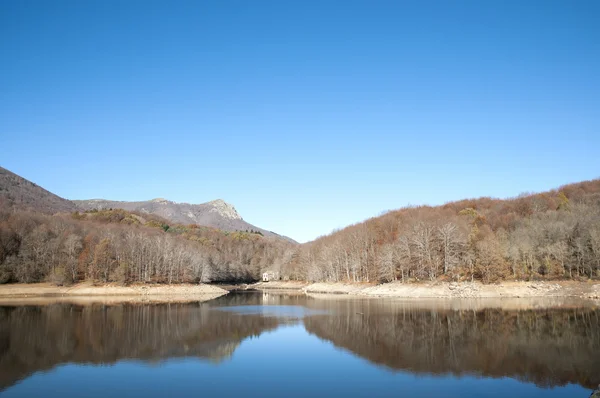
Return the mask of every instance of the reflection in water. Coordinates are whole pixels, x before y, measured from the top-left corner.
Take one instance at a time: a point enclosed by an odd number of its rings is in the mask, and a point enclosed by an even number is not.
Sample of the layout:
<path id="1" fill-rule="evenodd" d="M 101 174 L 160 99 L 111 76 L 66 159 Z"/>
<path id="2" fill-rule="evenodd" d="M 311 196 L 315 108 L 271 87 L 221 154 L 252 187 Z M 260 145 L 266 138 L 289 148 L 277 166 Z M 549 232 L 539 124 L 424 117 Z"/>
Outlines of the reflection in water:
<path id="1" fill-rule="evenodd" d="M 510 377 L 547 387 L 575 383 L 589 388 L 597 386 L 600 381 L 600 311 L 592 309 L 504 311 L 500 309 L 489 309 L 474 311 L 463 310 L 457 311 L 406 310 L 395 313 L 379 313 L 368 310 L 357 304 L 355 309 L 327 316 L 314 316 L 305 318 L 304 323 L 308 331 L 373 362 L 394 369 L 422 373 L 462 375 L 466 373 L 492 377 Z"/>
<path id="2" fill-rule="evenodd" d="M 423 308 L 418 304 L 385 300 L 332 299 L 322 300 L 295 294 L 270 294 L 243 293 L 224 296 L 208 303 L 149 305 L 80 306 L 69 304 L 58 304 L 43 306 L 0 307 L 0 390 L 37 371 L 50 369 L 61 363 L 114 363 L 125 358 L 154 362 L 176 357 L 194 357 L 217 361 L 229 358 L 244 339 L 290 323 L 302 322 L 308 332 L 347 350 L 376 364 L 411 373 L 446 374 L 470 374 L 488 377 L 510 377 L 546 387 L 574 383 L 593 389 L 600 383 L 600 311 L 592 308 L 508 310 L 492 309 L 462 310 Z M 283 350 L 292 342 L 283 341 L 276 349 Z M 265 304 L 272 307 L 256 310 Z"/>
<path id="3" fill-rule="evenodd" d="M 190 304 L 90 306 L 79 306 L 67 304 L 59 304 L 42 307 L 0 307 L 0 390 L 34 372 L 49 369 L 59 364 L 68 362 L 102 364 L 113 363 L 123 359 L 134 359 L 154 362 L 169 358 L 191 356 L 217 361 L 231 356 L 243 338 L 259 335 L 263 332 L 277 327 L 278 319 L 256 315 L 252 316 L 233 315 L 211 310 L 206 303 Z"/>

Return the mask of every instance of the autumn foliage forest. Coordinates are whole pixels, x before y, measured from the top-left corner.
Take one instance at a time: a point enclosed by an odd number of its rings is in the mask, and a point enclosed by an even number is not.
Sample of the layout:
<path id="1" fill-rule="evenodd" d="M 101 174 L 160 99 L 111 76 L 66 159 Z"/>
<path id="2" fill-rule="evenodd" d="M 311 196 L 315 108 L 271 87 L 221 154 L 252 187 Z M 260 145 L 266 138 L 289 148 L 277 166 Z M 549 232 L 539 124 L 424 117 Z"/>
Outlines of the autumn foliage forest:
<path id="1" fill-rule="evenodd" d="M 439 278 L 450 280 L 478 280 L 488 283 L 500 280 L 563 279 L 584 279 L 600 277 L 600 179 L 570 185 L 545 193 L 524 195 L 508 200 L 485 198 L 458 201 L 435 207 L 426 206 L 403 208 L 346 228 L 299 247 L 291 262 L 287 262 L 281 271 L 285 278 L 315 281 L 334 281 L 368 282 L 433 280 Z"/>
<path id="2" fill-rule="evenodd" d="M 122 283 L 243 282 L 256 281 L 264 270 L 278 271 L 282 279 L 339 282 L 370 282 L 444 280 L 479 280 L 486 283 L 502 280 L 561 279 L 584 279 L 600 277 L 600 179 L 565 186 L 545 193 L 525 195 L 509 200 L 485 198 L 458 201 L 435 207 L 426 206 L 403 208 L 346 228 L 302 245 L 297 245 L 278 239 L 245 232 L 227 232 L 195 225 L 177 225 L 155 216 L 116 209 L 47 215 L 15 209 L 0 202 L 0 283 L 49 281 L 58 284 L 67 284 L 85 280 Z"/>
<path id="3" fill-rule="evenodd" d="M 61 285 L 87 280 L 103 283 L 114 282 L 125 284 L 136 282 L 161 283 L 235 282 L 257 280 L 261 270 L 283 259 L 291 244 L 278 240 L 264 238 L 257 234 L 242 232 L 225 232 L 195 225 L 170 225 L 167 221 L 151 215 L 134 213 L 118 209 L 80 213 L 49 215 L 20 211 L 0 210 L 0 282 L 32 282 L 49 281 Z"/>

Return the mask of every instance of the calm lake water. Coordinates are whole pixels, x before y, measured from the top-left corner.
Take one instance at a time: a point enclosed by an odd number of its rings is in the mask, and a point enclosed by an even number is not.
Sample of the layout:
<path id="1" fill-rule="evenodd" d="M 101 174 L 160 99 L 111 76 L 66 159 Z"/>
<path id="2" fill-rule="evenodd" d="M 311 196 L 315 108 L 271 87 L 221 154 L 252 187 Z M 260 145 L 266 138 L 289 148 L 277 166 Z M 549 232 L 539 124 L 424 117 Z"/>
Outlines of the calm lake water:
<path id="1" fill-rule="evenodd" d="M 379 299 L 326 298 L 318 299 L 297 294 L 231 293 L 206 303 L 143 305 L 91 305 L 56 304 L 45 306 L 0 306 L 0 397 L 111 397 L 124 396 L 163 397 L 239 397 L 243 396 L 274 397 L 575 397 L 587 398 L 600 381 L 600 309 L 591 308 L 509 310 L 471 308 L 446 302 L 440 305 Z"/>

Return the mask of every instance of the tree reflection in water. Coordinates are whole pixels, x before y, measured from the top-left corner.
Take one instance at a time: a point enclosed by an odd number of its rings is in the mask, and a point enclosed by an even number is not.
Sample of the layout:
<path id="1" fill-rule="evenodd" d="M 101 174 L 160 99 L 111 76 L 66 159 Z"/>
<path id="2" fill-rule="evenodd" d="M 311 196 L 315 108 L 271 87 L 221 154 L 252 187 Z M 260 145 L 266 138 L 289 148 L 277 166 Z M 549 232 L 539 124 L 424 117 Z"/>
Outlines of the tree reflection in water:
<path id="1" fill-rule="evenodd" d="M 296 294 L 258 294 L 247 293 L 226 295 L 208 303 L 144 305 L 94 305 L 56 304 L 44 306 L 24 306 L 0 307 L 0 390 L 37 371 L 50 369 L 62 363 L 106 364 L 128 359 L 155 362 L 178 357 L 193 357 L 217 362 L 230 357 L 243 340 L 290 322 L 302 322 L 309 333 L 379 365 L 396 370 L 415 373 L 464 375 L 468 374 L 489 377 L 510 377 L 546 387 L 575 383 L 587 388 L 595 388 L 600 382 L 600 310 L 593 308 L 572 308 L 503 310 L 498 308 L 454 309 L 382 300 L 337 299 L 323 300 Z M 319 311 L 301 311 L 302 316 L 294 320 L 284 311 L 281 316 L 275 311 L 238 313 L 234 311 L 216 311 L 215 306 L 271 305 L 300 306 Z"/>

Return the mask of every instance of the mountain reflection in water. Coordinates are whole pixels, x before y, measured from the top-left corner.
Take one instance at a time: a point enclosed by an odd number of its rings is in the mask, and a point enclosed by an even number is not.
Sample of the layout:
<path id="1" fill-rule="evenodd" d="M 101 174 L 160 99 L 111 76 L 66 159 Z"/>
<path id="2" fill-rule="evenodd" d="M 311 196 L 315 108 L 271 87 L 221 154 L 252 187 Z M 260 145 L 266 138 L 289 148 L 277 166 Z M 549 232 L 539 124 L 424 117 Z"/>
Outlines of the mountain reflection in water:
<path id="1" fill-rule="evenodd" d="M 319 299 L 297 294 L 233 293 L 207 303 L 136 305 L 94 305 L 54 304 L 43 306 L 0 306 L 0 392 L 38 371 L 51 369 L 60 364 L 110 364 L 127 359 L 155 363 L 173 358 L 192 357 L 216 363 L 230 358 L 243 340 L 291 324 L 301 325 L 310 333 L 374 364 L 396 371 L 427 375 L 472 375 L 489 378 L 508 377 L 546 388 L 574 383 L 591 390 L 600 384 L 600 309 L 587 307 L 505 310 L 495 308 L 463 309 L 457 310 L 432 306 L 423 307 L 420 303 L 373 299 Z M 276 350 L 285 350 L 287 342 L 283 342 Z"/>

